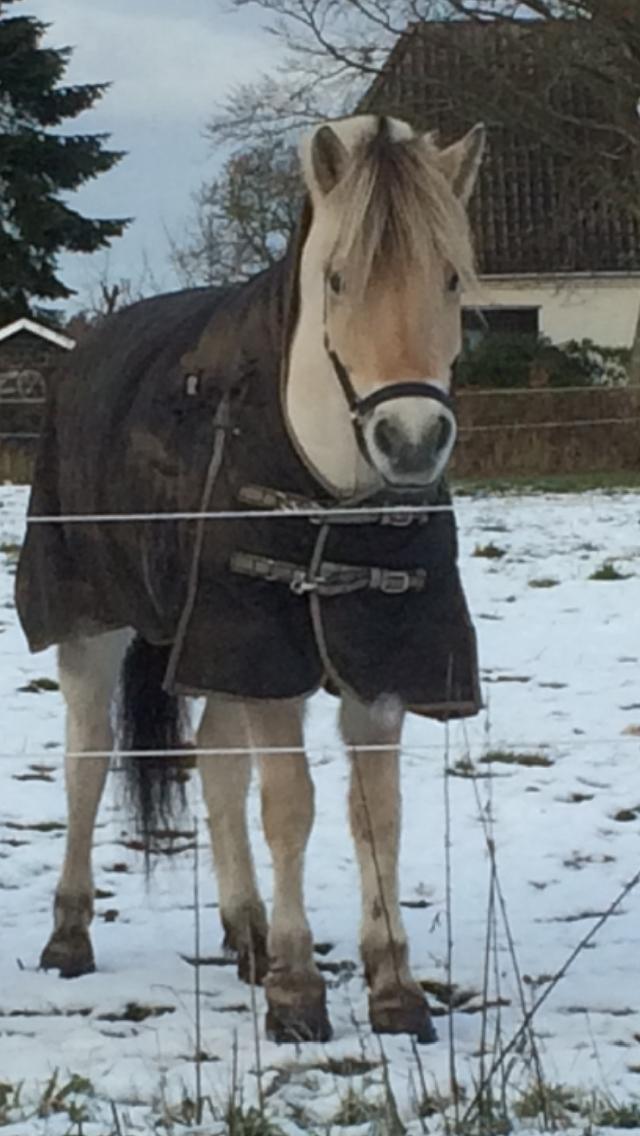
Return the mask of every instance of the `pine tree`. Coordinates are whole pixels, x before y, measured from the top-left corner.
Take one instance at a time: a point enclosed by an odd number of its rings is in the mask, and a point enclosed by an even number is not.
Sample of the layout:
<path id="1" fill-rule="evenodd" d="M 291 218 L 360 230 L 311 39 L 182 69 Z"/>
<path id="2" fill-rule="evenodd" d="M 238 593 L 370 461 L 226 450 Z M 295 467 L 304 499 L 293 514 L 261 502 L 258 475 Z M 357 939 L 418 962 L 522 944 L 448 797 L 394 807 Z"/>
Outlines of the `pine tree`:
<path id="1" fill-rule="evenodd" d="M 68 195 L 89 180 L 110 169 L 123 155 L 105 147 L 108 135 L 69 134 L 58 131 L 59 126 L 94 105 L 103 95 L 107 84 L 68 86 L 60 84 L 69 63 L 70 48 L 54 49 L 40 46 L 47 26 L 34 17 L 6 14 L 15 0 L 0 0 L 0 324 L 32 312 L 34 300 L 59 301 L 73 294 L 58 275 L 58 256 L 61 251 L 90 252 L 105 246 L 122 233 L 128 221 L 85 218 L 67 204 Z"/>

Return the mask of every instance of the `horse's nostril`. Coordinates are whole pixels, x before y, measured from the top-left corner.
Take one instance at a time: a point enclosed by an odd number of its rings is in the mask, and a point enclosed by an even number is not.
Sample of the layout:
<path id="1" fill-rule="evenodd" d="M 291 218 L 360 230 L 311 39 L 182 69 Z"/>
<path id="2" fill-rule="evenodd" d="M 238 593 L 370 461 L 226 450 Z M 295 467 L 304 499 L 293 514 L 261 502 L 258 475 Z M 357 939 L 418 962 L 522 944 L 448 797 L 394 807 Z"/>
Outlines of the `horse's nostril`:
<path id="1" fill-rule="evenodd" d="M 399 448 L 402 442 L 402 438 L 400 430 L 387 419 L 384 418 L 376 423 L 374 430 L 374 442 L 381 453 L 388 457 L 393 456 Z"/>
<path id="2" fill-rule="evenodd" d="M 439 451 L 443 450 L 450 442 L 453 431 L 453 427 L 451 421 L 447 418 L 442 417 L 439 421 L 436 442 L 436 450 Z"/>

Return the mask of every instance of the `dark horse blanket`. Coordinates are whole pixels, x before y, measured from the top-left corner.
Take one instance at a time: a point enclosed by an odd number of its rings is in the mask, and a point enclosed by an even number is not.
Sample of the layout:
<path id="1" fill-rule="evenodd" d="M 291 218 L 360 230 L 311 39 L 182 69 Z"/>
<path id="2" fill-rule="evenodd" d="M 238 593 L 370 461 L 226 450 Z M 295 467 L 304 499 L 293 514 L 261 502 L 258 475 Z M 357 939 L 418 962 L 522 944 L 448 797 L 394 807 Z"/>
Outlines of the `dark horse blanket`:
<path id="1" fill-rule="evenodd" d="M 287 260 L 241 287 L 187 291 L 146 300 L 113 316 L 77 348 L 52 392 L 38 455 L 29 511 L 32 518 L 48 516 L 248 511 L 247 518 L 30 523 L 17 577 L 18 610 L 33 651 L 79 636 L 129 626 L 153 644 L 173 644 L 166 680 L 167 689 L 190 693 L 223 692 L 251 698 L 286 698 L 310 693 L 323 684 L 369 701 L 390 693 L 433 717 L 469 716 L 479 708 L 475 638 L 458 575 L 455 522 L 451 512 L 381 518 L 375 515 L 330 519 L 294 515 L 292 506 L 337 506 L 303 463 L 289 436 L 282 412 L 281 378 L 295 307 L 295 271 Z M 447 504 L 449 494 L 441 484 L 428 499 Z M 260 517 L 261 511 L 281 507 L 282 517 Z"/>

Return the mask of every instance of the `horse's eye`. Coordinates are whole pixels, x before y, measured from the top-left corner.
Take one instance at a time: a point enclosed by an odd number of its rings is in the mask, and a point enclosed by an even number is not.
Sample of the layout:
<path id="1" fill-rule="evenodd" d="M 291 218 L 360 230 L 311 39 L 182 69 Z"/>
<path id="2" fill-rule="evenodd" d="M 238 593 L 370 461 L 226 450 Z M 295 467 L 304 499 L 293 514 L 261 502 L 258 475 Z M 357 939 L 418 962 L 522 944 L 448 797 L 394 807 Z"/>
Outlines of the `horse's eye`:
<path id="1" fill-rule="evenodd" d="M 453 293 L 457 292 L 460 283 L 460 279 L 458 273 L 453 273 L 449 279 L 447 287 L 449 292 Z"/>
<path id="2" fill-rule="evenodd" d="M 340 273 L 334 271 L 330 273 L 328 280 L 330 288 L 335 294 L 339 294 L 342 290 L 343 286 L 343 282 Z"/>

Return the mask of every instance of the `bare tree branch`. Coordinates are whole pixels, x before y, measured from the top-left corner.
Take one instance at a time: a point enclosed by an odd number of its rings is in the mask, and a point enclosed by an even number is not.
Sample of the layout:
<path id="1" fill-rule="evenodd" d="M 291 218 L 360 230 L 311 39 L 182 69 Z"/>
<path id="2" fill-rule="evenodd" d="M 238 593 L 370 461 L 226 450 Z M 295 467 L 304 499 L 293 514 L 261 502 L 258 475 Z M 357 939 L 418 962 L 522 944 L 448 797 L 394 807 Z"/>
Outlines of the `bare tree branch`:
<path id="1" fill-rule="evenodd" d="M 294 151 L 279 139 L 274 138 L 270 141 L 235 154 L 225 162 L 221 176 L 213 183 L 203 185 L 194 196 L 194 212 L 181 239 L 169 234 L 170 256 L 175 271 L 185 286 L 200 284 L 208 285 L 243 280 L 280 259 L 295 227 L 299 204 L 300 184 L 297 157 Z"/>

